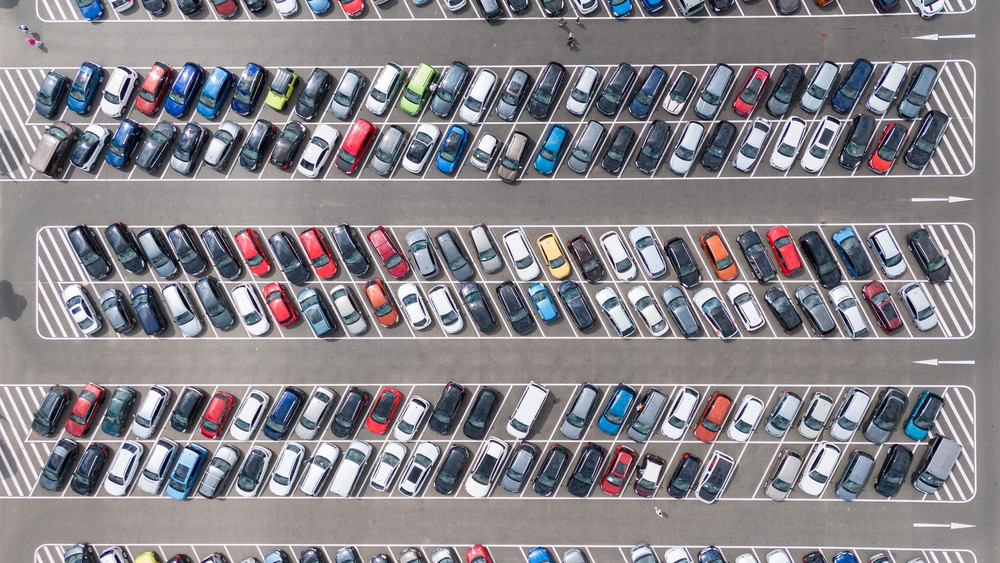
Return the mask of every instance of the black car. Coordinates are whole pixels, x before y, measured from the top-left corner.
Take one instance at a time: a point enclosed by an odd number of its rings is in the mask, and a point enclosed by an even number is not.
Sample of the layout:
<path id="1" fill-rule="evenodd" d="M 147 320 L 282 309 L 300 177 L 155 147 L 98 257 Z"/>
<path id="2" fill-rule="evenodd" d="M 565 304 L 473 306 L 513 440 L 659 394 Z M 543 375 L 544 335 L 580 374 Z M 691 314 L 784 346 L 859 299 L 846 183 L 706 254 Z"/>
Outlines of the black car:
<path id="1" fill-rule="evenodd" d="M 46 437 L 52 435 L 56 429 L 71 395 L 68 389 L 60 385 L 53 385 L 49 389 L 40 405 L 34 415 L 31 426 L 34 433 L 40 436 Z"/>
<path id="2" fill-rule="evenodd" d="M 109 456 L 109 448 L 101 443 L 91 443 L 84 452 L 70 482 L 71 490 L 80 495 L 90 495 L 101 482 L 101 475 Z"/>
<path id="3" fill-rule="evenodd" d="M 506 121 L 512 121 L 517 116 L 518 110 L 523 102 L 526 94 L 530 89 L 532 82 L 531 76 L 524 69 L 515 68 L 511 73 L 500 92 L 496 104 L 495 111 L 498 117 Z"/>
<path id="4" fill-rule="evenodd" d="M 528 476 L 534 466 L 540 452 L 538 447 L 528 442 L 522 442 L 512 453 L 509 458 L 508 462 L 500 481 L 501 486 L 509 492 L 517 494 L 521 492 Z"/>
<path id="5" fill-rule="evenodd" d="M 530 6 L 530 2 L 527 0 L 507 0 L 507 3 L 512 13 L 520 13 L 525 11 Z"/>
<path id="6" fill-rule="evenodd" d="M 658 167 L 665 153 L 667 142 L 670 136 L 670 128 L 669 124 L 662 120 L 655 120 L 650 127 L 640 147 L 635 160 L 635 165 L 638 170 L 647 175 L 652 175 Z"/>
<path id="7" fill-rule="evenodd" d="M 475 271 L 465 255 L 451 230 L 445 229 L 434 236 L 435 242 L 442 256 L 444 262 L 448 267 L 453 277 L 460 282 L 465 282 L 471 280 L 475 275 Z"/>
<path id="8" fill-rule="evenodd" d="M 815 273 L 821 284 L 826 289 L 830 289 L 840 284 L 842 279 L 842 275 L 832 254 L 819 233 L 815 231 L 810 231 L 799 237 L 799 243 L 803 253 Z"/>
<path id="9" fill-rule="evenodd" d="M 130 290 L 130 301 L 141 326 L 146 335 L 154 335 L 162 333 L 166 328 L 165 315 L 155 295 L 148 286 L 144 284 L 140 284 Z"/>
<path id="10" fill-rule="evenodd" d="M 727 121 L 722 120 L 718 122 L 714 128 L 703 150 L 701 157 L 701 164 L 707 171 L 718 171 L 725 163 L 728 155 L 738 135 L 738 130 L 734 125 Z"/>
<path id="11" fill-rule="evenodd" d="M 194 241 L 196 237 L 193 237 L 190 229 L 187 225 L 181 224 L 170 229 L 167 233 L 167 237 L 185 272 L 190 276 L 199 276 L 207 271 L 208 266 L 200 250 Z"/>
<path id="12" fill-rule="evenodd" d="M 335 436 L 342 439 L 348 439 L 354 432 L 360 420 L 363 416 L 366 410 L 367 405 L 371 398 L 370 394 L 366 391 L 357 387 L 351 386 L 344 395 L 339 408 L 332 420 L 330 429 Z"/>
<path id="13" fill-rule="evenodd" d="M 790 15 L 795 13 L 801 8 L 801 4 L 800 0 L 775 0 L 775 7 L 779 14 L 784 15 Z"/>
<path id="14" fill-rule="evenodd" d="M 290 283 L 301 286 L 309 279 L 310 274 L 293 238 L 286 231 L 280 231 L 267 238 L 273 254 L 285 276 Z"/>
<path id="15" fill-rule="evenodd" d="M 701 305 L 700 309 L 714 329 L 714 330 L 721 338 L 726 339 L 736 336 L 739 332 L 722 302 L 717 296 L 712 296 Z"/>
<path id="16" fill-rule="evenodd" d="M 455 60 L 442 74 L 437 84 L 437 88 L 429 103 L 429 107 L 436 116 L 446 118 L 451 111 L 456 101 L 459 97 L 470 76 L 470 69 L 466 64 Z"/>
<path id="17" fill-rule="evenodd" d="M 303 141 L 308 135 L 307 131 L 303 125 L 297 121 L 291 121 L 287 123 L 275 142 L 270 157 L 270 163 L 280 169 L 285 170 L 295 161 L 295 157 Z"/>
<path id="18" fill-rule="evenodd" d="M 727 11 L 731 9 L 735 0 L 709 0 L 709 4 L 711 5 L 713 11 L 717 13 L 721 13 Z"/>
<path id="19" fill-rule="evenodd" d="M 619 127 L 605 151 L 602 159 L 601 166 L 606 172 L 613 174 L 618 174 L 624 166 L 626 159 L 637 136 L 635 130 L 628 126 L 623 125 Z"/>
<path id="20" fill-rule="evenodd" d="M 567 74 L 565 67 L 559 63 L 553 61 L 548 63 L 542 71 L 529 98 L 527 110 L 529 114 L 536 119 L 542 120 L 547 118 L 558 98 L 559 92 Z"/>
<path id="21" fill-rule="evenodd" d="M 192 386 L 187 386 L 182 392 L 179 397 L 170 418 L 170 425 L 176 431 L 184 433 L 188 431 L 197 420 L 197 414 L 201 405 L 205 398 L 205 392 L 199 388 Z"/>
<path id="22" fill-rule="evenodd" d="M 671 265 L 678 275 L 678 281 L 686 288 L 690 289 L 696 286 L 701 280 L 701 273 L 685 241 L 679 237 L 675 237 L 666 242 L 664 246 L 664 251 Z"/>
<path id="23" fill-rule="evenodd" d="M 361 72 L 355 69 L 348 69 L 340 79 L 338 86 L 333 95 L 329 107 L 329 111 L 337 118 L 343 120 L 347 120 L 353 112 L 356 105 L 367 84 L 367 81 Z"/>
<path id="24" fill-rule="evenodd" d="M 541 0 L 544 14 L 549 17 L 555 17 L 561 14 L 565 9 L 565 4 L 563 0 Z"/>
<path id="25" fill-rule="evenodd" d="M 488 22 L 492 22 L 502 17 L 503 14 L 498 0 L 476 0 L 480 10 L 479 10 L 483 15 L 484 19 Z"/>
<path id="26" fill-rule="evenodd" d="M 623 101 L 628 94 L 637 78 L 638 73 L 634 67 L 627 63 L 620 63 L 613 72 L 601 93 L 598 97 L 595 105 L 598 111 L 604 115 L 612 118 L 618 111 Z"/>
<path id="27" fill-rule="evenodd" d="M 557 292 L 562 301 L 569 316 L 574 322 L 580 331 L 586 331 L 596 326 L 596 321 L 592 310 L 578 285 L 573 280 L 567 280 L 560 283 L 557 287 Z"/>
<path id="28" fill-rule="evenodd" d="M 519 334 L 525 334 L 529 332 L 533 329 L 535 323 L 532 317 L 529 313 L 520 291 L 511 281 L 505 281 L 496 288 L 497 297 L 503 309 L 515 332 Z"/>
<path id="29" fill-rule="evenodd" d="M 487 333 L 491 332 L 496 329 L 497 325 L 496 319 L 491 307 L 488 302 L 484 297 L 478 284 L 474 282 L 464 282 L 460 289 L 460 296 L 470 316 L 476 324 L 480 331 Z"/>
<path id="30" fill-rule="evenodd" d="M 92 229 L 85 225 L 79 225 L 68 231 L 67 236 L 71 245 L 79 260 L 91 278 L 98 280 L 108 277 L 113 271 L 110 263 Z"/>
<path id="31" fill-rule="evenodd" d="M 874 487 L 877 493 L 885 497 L 889 498 L 898 494 L 912 461 L 913 455 L 909 449 L 900 444 L 893 444 L 890 448 L 886 458 L 876 477 Z"/>
<path id="32" fill-rule="evenodd" d="M 126 334 L 130 332 L 134 329 L 136 322 L 135 316 L 124 295 L 116 288 L 109 288 L 101 293 L 99 297 L 101 309 L 109 323 L 116 332 L 122 334 Z"/>
<path id="33" fill-rule="evenodd" d="M 878 403 L 870 415 L 863 431 L 865 438 L 876 445 L 881 445 L 889 439 L 903 417 L 908 403 L 907 395 L 899 389 L 889 386 L 881 391 Z"/>
<path id="34" fill-rule="evenodd" d="M 223 277 L 230 281 L 236 280 L 242 273 L 242 265 L 230 246 L 228 236 L 218 227 L 213 226 L 204 230 L 201 234 L 201 238 L 204 245 L 215 266 Z"/>
<path id="35" fill-rule="evenodd" d="M 319 68 L 314 68 L 306 82 L 294 108 L 295 113 L 301 118 L 307 120 L 312 119 L 317 113 L 318 108 L 320 107 L 325 96 L 332 85 L 332 77 L 326 70 Z"/>
<path id="36" fill-rule="evenodd" d="M 907 245 L 917 260 L 922 270 L 930 282 L 936 284 L 943 284 L 950 278 L 950 268 L 936 241 L 926 229 L 921 228 L 909 233 L 907 237 Z"/>
<path id="37" fill-rule="evenodd" d="M 451 380 L 444 388 L 439 399 L 428 420 L 428 426 L 435 434 L 444 435 L 449 433 L 456 414 L 466 392 L 465 386 Z"/>
<path id="38" fill-rule="evenodd" d="M 158 16 L 164 13 L 167 8 L 167 4 L 165 0 L 141 0 L 144 8 L 148 11 L 151 15 Z"/>
<path id="39" fill-rule="evenodd" d="M 923 64 L 913 73 L 909 83 L 901 96 L 897 106 L 897 111 L 900 117 L 911 120 L 918 117 L 934 86 L 939 72 L 935 66 L 928 64 Z"/>
<path id="40" fill-rule="evenodd" d="M 931 110 L 924 116 L 921 126 L 904 155 L 904 163 L 911 168 L 921 170 L 926 166 L 947 129 L 950 119 L 948 115 L 938 110 Z"/>
<path id="41" fill-rule="evenodd" d="M 309 547 L 301 552 L 299 556 L 299 563 L 325 563 L 325 559 L 321 550 L 316 547 Z"/>
<path id="42" fill-rule="evenodd" d="M 817 551 L 812 552 L 808 553 L 803 557 L 803 563 L 827 563 L 826 559 L 821 552 Z M 874 0 L 877 1 L 883 1 L 881 0 Z"/>
<path id="43" fill-rule="evenodd" d="M 439 493 L 443 495 L 450 495 L 455 489 L 455 485 L 458 483 L 471 455 L 470 450 L 466 447 L 458 444 L 452 445 L 445 455 L 436 476 L 434 480 L 434 489 Z"/>
<path id="44" fill-rule="evenodd" d="M 800 316 L 793 306 L 786 293 L 780 288 L 771 288 L 765 293 L 764 297 L 765 301 L 784 331 L 790 333 L 802 325 L 802 320 Z"/>
<path id="45" fill-rule="evenodd" d="M 79 448 L 78 444 L 70 439 L 61 439 L 56 444 L 39 476 L 39 486 L 48 491 L 57 491 L 62 487 L 77 457 Z"/>
<path id="46" fill-rule="evenodd" d="M 538 471 L 532 483 L 532 490 L 537 494 L 543 496 L 550 496 L 554 493 L 563 473 L 568 465 L 573 454 L 566 447 L 557 444 L 553 444 L 540 466 Z"/>
<path id="47" fill-rule="evenodd" d="M 874 118 L 866 114 L 859 114 L 852 121 L 839 155 L 838 162 L 844 169 L 853 170 L 862 162 L 876 130 L 876 122 Z"/>
<path id="48" fill-rule="evenodd" d="M 668 73 L 658 66 L 653 65 L 643 80 L 641 87 L 635 91 L 629 106 L 629 113 L 634 117 L 638 119 L 646 119 L 652 111 L 654 106 L 666 84 Z"/>
<path id="49" fill-rule="evenodd" d="M 567 491 L 574 496 L 584 498 L 588 496 L 594 484 L 598 480 L 603 463 L 607 453 L 604 447 L 594 443 L 587 443 L 581 451 L 575 467 L 566 483 Z"/>
<path id="50" fill-rule="evenodd" d="M 570 253 L 576 261 L 586 280 L 591 283 L 598 283 L 604 276 L 604 268 L 586 237 L 581 234 L 570 240 L 567 244 Z"/>
<path id="51" fill-rule="evenodd" d="M 216 329 L 226 330 L 234 326 L 236 322 L 236 316 L 225 297 L 225 292 L 219 282 L 212 276 L 208 276 L 195 283 L 195 293 L 209 320 Z"/>
<path id="52" fill-rule="evenodd" d="M 756 278 L 759 283 L 765 283 L 777 279 L 777 272 L 761 239 L 756 231 L 751 229 L 743 232 L 737 238 L 737 244 L 741 249 Z"/>
<path id="53" fill-rule="evenodd" d="M 491 419 L 495 410 L 501 401 L 502 397 L 499 392 L 489 386 L 484 386 L 479 391 L 468 414 L 463 427 L 463 434 L 467 437 L 474 440 L 482 440 L 486 434 Z"/>
<path id="54" fill-rule="evenodd" d="M 773 90 L 767 100 L 765 107 L 767 112 L 774 117 L 779 118 L 783 116 L 788 110 L 792 102 L 803 83 L 805 75 L 805 71 L 801 66 L 794 64 L 790 64 L 785 66 L 776 82 Z"/>
<path id="55" fill-rule="evenodd" d="M 369 271 L 370 265 L 366 257 L 362 246 L 358 242 L 353 228 L 346 224 L 342 224 L 336 226 L 331 229 L 331 234 L 335 245 L 339 251 L 345 265 L 350 273 L 356 276 L 363 276 Z"/>
<path id="56" fill-rule="evenodd" d="M 132 407 L 137 397 L 137 392 L 132 388 L 124 385 L 116 387 L 111 395 L 101 425 L 101 430 L 106 434 L 113 436 L 119 436 L 125 428 Z"/>
<path id="57" fill-rule="evenodd" d="M 182 14 L 189 16 L 199 12 L 202 8 L 202 0 L 175 0 L 179 9 Z"/>
<path id="58" fill-rule="evenodd" d="M 667 483 L 667 492 L 672 498 L 684 499 L 691 489 L 699 472 L 702 463 L 701 459 L 689 453 L 683 453 L 680 457 L 676 466 L 670 478 Z"/>
<path id="59" fill-rule="evenodd" d="M 680 288 L 676 286 L 671 285 L 664 288 L 660 293 L 661 299 L 682 336 L 686 338 L 692 338 L 697 336 L 701 331 L 701 327 L 692 305 Z"/>
<path id="60" fill-rule="evenodd" d="M 239 156 L 239 164 L 245 169 L 252 172 L 258 169 L 261 165 L 268 147 L 273 139 L 275 131 L 275 127 L 271 122 L 262 119 L 258 119 L 251 128 L 242 146 Z"/>
<path id="61" fill-rule="evenodd" d="M 168 121 L 160 121 L 155 126 L 142 145 L 135 157 L 135 166 L 151 174 L 160 168 L 162 164 L 170 146 L 177 137 L 177 127 Z"/>
<path id="62" fill-rule="evenodd" d="M 61 105 L 70 85 L 70 81 L 67 77 L 56 71 L 50 71 L 44 79 L 37 93 L 34 107 L 36 112 L 46 118 L 50 118 L 54 117 Z"/>
<path id="63" fill-rule="evenodd" d="M 860 57 L 853 63 L 833 94 L 831 98 L 831 107 L 838 113 L 845 114 L 849 112 L 867 86 L 874 72 L 874 67 L 871 62 Z"/>
<path id="64" fill-rule="evenodd" d="M 118 222 L 108 226 L 105 230 L 105 236 L 112 250 L 113 250 L 125 269 L 134 274 L 140 274 L 146 269 L 146 262 L 131 230 L 124 223 Z"/>

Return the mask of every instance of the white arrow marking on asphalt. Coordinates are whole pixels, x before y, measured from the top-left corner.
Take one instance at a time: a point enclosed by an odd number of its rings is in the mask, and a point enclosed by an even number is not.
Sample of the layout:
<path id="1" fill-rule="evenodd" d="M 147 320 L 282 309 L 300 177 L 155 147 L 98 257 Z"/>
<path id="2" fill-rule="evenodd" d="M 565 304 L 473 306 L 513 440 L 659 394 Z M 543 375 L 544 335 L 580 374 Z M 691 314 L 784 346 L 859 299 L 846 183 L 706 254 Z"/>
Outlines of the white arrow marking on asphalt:
<path id="1" fill-rule="evenodd" d="M 912 363 L 932 366 L 945 365 L 976 365 L 976 360 L 949 360 L 928 359 L 924 360 L 917 360 Z"/>
<path id="2" fill-rule="evenodd" d="M 912 38 L 915 39 L 920 40 L 937 41 L 940 39 L 976 39 L 976 34 L 960 34 L 948 35 L 930 34 L 932 35 L 916 36 Z"/>
<path id="3" fill-rule="evenodd" d="M 953 203 L 971 201 L 974 199 L 970 198 L 956 196 L 950 196 L 946 197 L 912 197 L 910 202 L 940 202 Z"/>
<path id="4" fill-rule="evenodd" d="M 959 523 L 951 522 L 953 523 L 914 523 L 912 527 L 919 528 L 948 528 L 953 530 L 958 529 L 975 528 L 975 525 Z"/>

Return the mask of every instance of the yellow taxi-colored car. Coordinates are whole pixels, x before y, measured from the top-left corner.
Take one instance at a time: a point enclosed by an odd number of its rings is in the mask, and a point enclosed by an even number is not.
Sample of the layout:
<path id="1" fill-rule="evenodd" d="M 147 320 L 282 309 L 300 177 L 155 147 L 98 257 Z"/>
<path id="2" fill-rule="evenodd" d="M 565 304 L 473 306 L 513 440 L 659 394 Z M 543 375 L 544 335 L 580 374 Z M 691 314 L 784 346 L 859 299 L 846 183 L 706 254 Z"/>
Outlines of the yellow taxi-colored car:
<path id="1" fill-rule="evenodd" d="M 134 560 L 134 563 L 162 563 L 160 559 L 156 553 L 152 551 L 146 551 L 137 556 Z"/>
<path id="2" fill-rule="evenodd" d="M 298 76 L 290 69 L 286 68 L 278 68 L 269 86 L 265 102 L 269 106 L 276 110 L 281 111 L 289 100 L 298 80 Z"/>
<path id="3" fill-rule="evenodd" d="M 564 254 L 561 249 L 560 244 L 554 233 L 550 232 L 543 235 L 537 239 L 537 244 L 542 256 L 548 267 L 552 276 L 558 279 L 563 279 L 567 277 L 571 274 L 571 267 Z"/>

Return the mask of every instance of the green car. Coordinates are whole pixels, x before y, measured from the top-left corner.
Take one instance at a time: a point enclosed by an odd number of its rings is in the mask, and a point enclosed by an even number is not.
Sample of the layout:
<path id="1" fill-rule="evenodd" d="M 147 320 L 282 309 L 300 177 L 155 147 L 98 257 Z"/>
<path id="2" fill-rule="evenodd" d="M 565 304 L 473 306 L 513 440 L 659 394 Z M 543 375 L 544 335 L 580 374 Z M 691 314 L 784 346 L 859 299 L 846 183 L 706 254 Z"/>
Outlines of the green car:
<path id="1" fill-rule="evenodd" d="M 411 116 L 415 116 L 419 115 L 431 94 L 430 85 L 437 80 L 439 73 L 432 67 L 426 64 L 421 63 L 413 74 L 403 90 L 399 105 L 402 110 Z"/>

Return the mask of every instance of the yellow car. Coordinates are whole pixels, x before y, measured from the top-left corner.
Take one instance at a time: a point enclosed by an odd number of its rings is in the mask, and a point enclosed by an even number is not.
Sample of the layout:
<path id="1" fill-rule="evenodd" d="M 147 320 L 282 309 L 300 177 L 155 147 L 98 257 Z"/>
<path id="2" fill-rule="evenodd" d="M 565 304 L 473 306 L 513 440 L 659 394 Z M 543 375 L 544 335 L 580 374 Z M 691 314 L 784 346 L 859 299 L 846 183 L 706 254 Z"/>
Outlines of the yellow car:
<path id="1" fill-rule="evenodd" d="M 548 267 L 552 276 L 558 279 L 563 279 L 567 277 L 571 274 L 571 267 L 565 256 L 561 250 L 560 244 L 555 234 L 550 232 L 543 235 L 537 239 L 537 244 L 542 256 Z"/>
<path id="2" fill-rule="evenodd" d="M 155 552 L 150 551 L 146 551 L 137 556 L 134 560 L 134 563 L 161 563 L 161 561 Z"/>
<path id="3" fill-rule="evenodd" d="M 291 69 L 285 68 L 278 68 L 269 86 L 265 102 L 269 106 L 279 111 L 283 109 L 290 98 L 299 78 Z"/>

